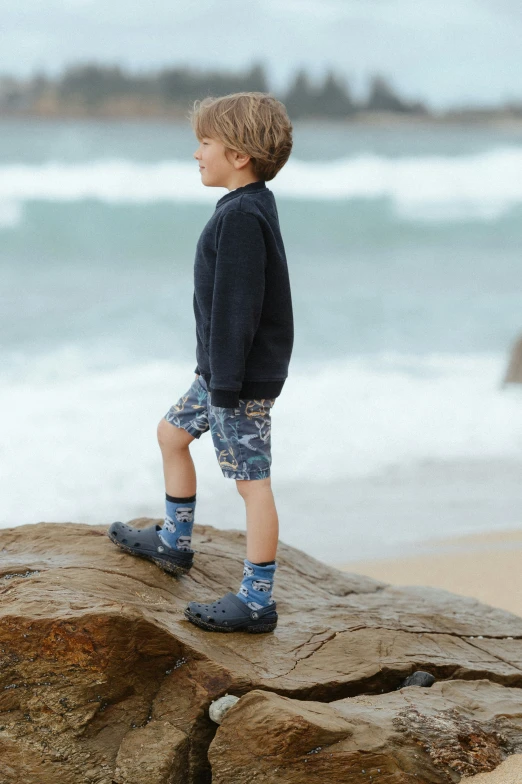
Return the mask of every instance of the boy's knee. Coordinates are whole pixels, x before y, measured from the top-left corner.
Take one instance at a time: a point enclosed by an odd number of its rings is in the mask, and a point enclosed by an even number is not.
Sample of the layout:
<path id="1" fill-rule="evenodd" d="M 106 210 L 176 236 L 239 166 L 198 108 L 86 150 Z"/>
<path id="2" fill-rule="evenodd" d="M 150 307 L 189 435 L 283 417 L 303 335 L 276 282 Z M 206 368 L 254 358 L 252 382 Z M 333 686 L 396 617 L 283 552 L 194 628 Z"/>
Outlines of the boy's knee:
<path id="1" fill-rule="evenodd" d="M 190 435 L 187 431 L 174 425 L 163 418 L 158 422 L 157 435 L 158 442 L 162 451 L 183 448 L 187 447 L 194 439 L 194 436 Z"/>

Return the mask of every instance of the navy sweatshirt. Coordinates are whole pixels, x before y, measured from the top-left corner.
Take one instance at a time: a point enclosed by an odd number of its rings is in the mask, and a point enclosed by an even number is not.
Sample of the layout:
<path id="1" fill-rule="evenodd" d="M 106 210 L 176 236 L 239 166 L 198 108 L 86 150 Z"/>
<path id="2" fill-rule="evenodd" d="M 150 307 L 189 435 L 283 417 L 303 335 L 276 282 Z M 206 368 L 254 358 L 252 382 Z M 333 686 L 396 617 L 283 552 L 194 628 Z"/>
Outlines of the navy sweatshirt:
<path id="1" fill-rule="evenodd" d="M 209 389 L 211 404 L 232 409 L 239 406 L 239 399 L 265 399 L 278 397 L 287 378 L 294 337 L 290 281 L 274 195 L 262 179 L 228 192 L 218 200 L 213 214 L 205 226 L 197 243 L 194 270 L 194 295 L 193 299 L 197 340 L 195 372 L 203 376 Z"/>

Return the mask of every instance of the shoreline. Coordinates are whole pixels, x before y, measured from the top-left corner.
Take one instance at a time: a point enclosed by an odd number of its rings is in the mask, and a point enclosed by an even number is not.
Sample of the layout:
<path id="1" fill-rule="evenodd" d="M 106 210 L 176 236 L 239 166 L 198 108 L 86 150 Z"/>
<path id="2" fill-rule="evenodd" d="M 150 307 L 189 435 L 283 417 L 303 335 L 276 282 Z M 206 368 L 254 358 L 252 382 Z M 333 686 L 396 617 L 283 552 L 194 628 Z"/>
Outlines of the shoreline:
<path id="1" fill-rule="evenodd" d="M 351 561 L 333 565 L 342 571 L 349 571 L 362 574 L 397 585 L 424 585 L 475 598 L 486 604 L 511 612 L 522 617 L 522 528 L 430 540 L 422 543 L 422 553 L 403 556 Z"/>

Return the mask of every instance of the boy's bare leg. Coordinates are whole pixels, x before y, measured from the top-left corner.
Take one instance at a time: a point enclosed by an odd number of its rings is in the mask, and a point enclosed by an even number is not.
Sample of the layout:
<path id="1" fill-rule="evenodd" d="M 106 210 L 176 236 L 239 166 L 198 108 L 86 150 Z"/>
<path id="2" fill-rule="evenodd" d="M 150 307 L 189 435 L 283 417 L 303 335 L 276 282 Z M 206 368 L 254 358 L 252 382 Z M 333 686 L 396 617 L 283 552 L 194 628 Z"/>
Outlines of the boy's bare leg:
<path id="1" fill-rule="evenodd" d="M 177 427 L 163 419 L 159 423 L 157 432 L 158 440 L 162 454 L 166 493 L 170 496 L 184 498 L 190 497 L 196 494 L 197 481 L 195 467 L 189 449 L 189 444 L 196 439 L 185 430 Z"/>
<path id="2" fill-rule="evenodd" d="M 275 560 L 279 534 L 279 522 L 271 485 L 271 479 L 269 478 L 258 480 L 236 480 L 237 489 L 245 502 L 247 519 L 247 559 L 255 564 Z"/>

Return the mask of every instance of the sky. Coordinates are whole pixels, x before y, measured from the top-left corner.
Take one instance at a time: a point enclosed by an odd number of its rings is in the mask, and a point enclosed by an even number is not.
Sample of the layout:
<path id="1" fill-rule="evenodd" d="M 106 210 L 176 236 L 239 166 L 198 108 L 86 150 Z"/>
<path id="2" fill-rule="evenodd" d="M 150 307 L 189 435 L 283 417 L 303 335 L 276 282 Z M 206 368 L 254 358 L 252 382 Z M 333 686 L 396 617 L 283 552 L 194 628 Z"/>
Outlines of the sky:
<path id="1" fill-rule="evenodd" d="M 134 0 L 35 0 L 0 0 L 0 74 L 27 78 L 37 70 L 56 76 L 68 65 L 87 61 L 122 66 L 132 72 L 149 72 L 167 66 L 190 66 L 197 69 L 216 68 L 235 71 L 260 61 L 266 68 L 270 90 L 281 93 L 299 68 L 305 68 L 316 84 L 330 68 L 340 74 L 356 99 L 366 95 L 370 74 L 383 73 L 403 98 L 421 100 L 434 110 L 464 105 L 499 105 L 507 101 L 522 103 L 522 2 L 518 0 L 455 0 L 449 4 L 436 0 L 247 0 L 157 0 L 153 3 Z"/>

